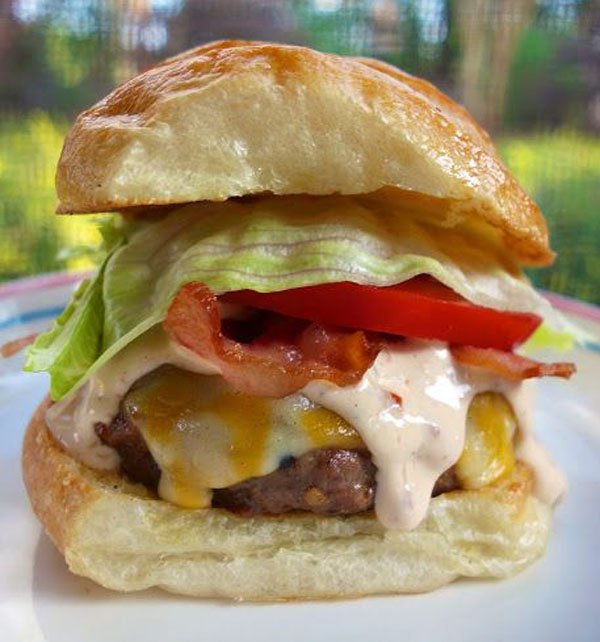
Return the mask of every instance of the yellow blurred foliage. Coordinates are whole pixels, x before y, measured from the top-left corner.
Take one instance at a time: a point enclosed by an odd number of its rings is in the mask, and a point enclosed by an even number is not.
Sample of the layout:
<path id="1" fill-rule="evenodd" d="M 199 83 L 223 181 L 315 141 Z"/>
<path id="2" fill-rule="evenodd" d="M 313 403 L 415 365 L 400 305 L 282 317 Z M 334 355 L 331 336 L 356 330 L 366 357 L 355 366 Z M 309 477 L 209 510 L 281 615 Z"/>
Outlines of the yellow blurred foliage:
<path id="1" fill-rule="evenodd" d="M 26 274 L 62 268 L 73 269 L 85 269 L 94 265 L 93 255 L 100 243 L 101 239 L 94 217 L 58 216 L 54 214 L 57 200 L 54 185 L 54 173 L 68 125 L 64 119 L 54 119 L 42 111 L 23 117 L 14 116 L 4 119 L 0 124 L 0 226 L 3 231 L 0 256 L 0 277 Z M 59 250 L 66 248 L 82 247 L 91 249 L 87 254 L 83 252 L 61 261 L 56 257 Z"/>

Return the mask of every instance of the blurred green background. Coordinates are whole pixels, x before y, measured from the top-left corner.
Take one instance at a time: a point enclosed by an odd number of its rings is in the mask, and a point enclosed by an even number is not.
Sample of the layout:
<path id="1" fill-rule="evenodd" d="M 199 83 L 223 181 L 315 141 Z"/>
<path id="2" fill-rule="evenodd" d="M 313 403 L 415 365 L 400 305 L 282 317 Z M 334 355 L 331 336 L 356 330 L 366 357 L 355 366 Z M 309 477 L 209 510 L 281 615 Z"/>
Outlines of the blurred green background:
<path id="1" fill-rule="evenodd" d="M 64 135 L 75 114 L 103 96 L 115 85 L 170 54 L 215 38 L 248 38 L 307 44 L 326 51 L 379 57 L 429 79 L 467 106 L 492 133 L 507 163 L 542 208 L 550 224 L 553 246 L 560 257 L 551 269 L 530 273 L 536 285 L 600 304 L 600 0 L 106 0 L 0 0 L 0 281 L 51 270 L 89 268 L 98 258 L 99 235 L 95 217 L 55 217 L 54 171 Z"/>

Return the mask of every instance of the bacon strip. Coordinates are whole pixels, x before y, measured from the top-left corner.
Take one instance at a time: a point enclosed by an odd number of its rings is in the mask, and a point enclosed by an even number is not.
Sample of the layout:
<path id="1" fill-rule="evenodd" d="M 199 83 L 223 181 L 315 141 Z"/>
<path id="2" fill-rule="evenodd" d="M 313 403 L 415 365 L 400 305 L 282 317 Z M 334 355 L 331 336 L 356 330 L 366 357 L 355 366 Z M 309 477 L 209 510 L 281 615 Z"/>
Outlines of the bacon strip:
<path id="1" fill-rule="evenodd" d="M 566 362 L 548 363 L 542 363 L 510 352 L 506 352 L 491 348 L 480 348 L 468 346 L 452 346 L 451 352 L 455 360 L 464 365 L 479 367 L 490 371 L 504 378 L 516 381 L 532 378 L 547 376 L 556 376 L 568 379 L 576 372 L 575 364 Z"/>
<path id="2" fill-rule="evenodd" d="M 247 343 L 238 342 L 223 335 L 216 296 L 202 283 L 191 283 L 182 288 L 171 304 L 164 323 L 165 330 L 173 339 L 219 368 L 223 377 L 242 393 L 268 397 L 283 397 L 302 388 L 313 379 L 325 379 L 341 386 L 356 384 L 373 362 L 384 341 L 362 331 L 341 330 L 274 314 L 268 317 L 269 322 L 258 337 Z M 554 376 L 569 378 L 577 370 L 572 363 L 541 363 L 513 353 L 490 348 L 480 348 L 469 346 L 451 346 L 451 352 L 456 361 L 464 365 L 482 368 L 504 378 L 516 381 L 543 376 Z"/>
<path id="3" fill-rule="evenodd" d="M 39 333 L 34 333 L 23 337 L 10 341 L 4 344 L 0 348 L 0 354 L 3 358 L 7 358 L 12 356 L 34 342 L 37 337 Z"/>
<path id="4" fill-rule="evenodd" d="M 382 342 L 367 337 L 364 332 L 335 330 L 307 322 L 289 321 L 282 317 L 273 317 L 274 322 L 262 336 L 248 343 L 240 343 L 223 335 L 216 296 L 202 283 L 190 283 L 182 288 L 170 305 L 163 327 L 172 338 L 220 368 L 222 376 L 238 390 L 246 394 L 269 397 L 283 397 L 300 389 L 313 379 L 326 379 L 342 387 L 356 383 L 370 366 L 381 348 Z"/>

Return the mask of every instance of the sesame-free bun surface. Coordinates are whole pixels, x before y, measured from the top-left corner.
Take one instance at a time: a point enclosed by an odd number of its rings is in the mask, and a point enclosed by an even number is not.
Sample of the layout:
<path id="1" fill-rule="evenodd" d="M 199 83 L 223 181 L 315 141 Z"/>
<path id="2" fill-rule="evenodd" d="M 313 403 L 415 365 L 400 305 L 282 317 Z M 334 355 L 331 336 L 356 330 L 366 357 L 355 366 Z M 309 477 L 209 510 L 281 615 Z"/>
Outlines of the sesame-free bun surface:
<path id="1" fill-rule="evenodd" d="M 204 200 L 219 201 L 232 197 L 269 192 L 279 195 L 304 193 L 316 195 L 370 193 L 386 187 L 398 190 L 394 197 L 401 200 L 406 192 L 424 196 L 430 208 L 432 198 L 445 224 L 471 217 L 487 222 L 522 264 L 545 265 L 553 258 L 543 217 L 500 160 L 487 134 L 475 123 L 466 110 L 426 82 L 376 60 L 341 57 L 294 46 L 234 41 L 210 43 L 169 59 L 122 85 L 93 107 L 81 114 L 67 137 L 57 171 L 58 211 L 64 213 L 100 212 L 150 205 L 163 205 Z"/>
<path id="2" fill-rule="evenodd" d="M 114 590 L 133 591 L 157 586 L 172 592 L 197 596 L 262 600 L 359 596 L 368 594 L 430 591 L 459 577 L 506 577 L 520 570 L 543 554 L 548 535 L 552 510 L 531 496 L 532 474 L 521 465 L 510 479 L 481 491 L 459 491 L 433 498 L 426 521 L 410 533 L 386 531 L 372 515 L 341 518 L 301 514 L 272 518 L 240 518 L 220 509 L 195 510 L 183 509 L 153 497 L 143 487 L 129 483 L 117 474 L 102 474 L 78 463 L 55 443 L 44 422 L 48 400 L 40 405 L 28 426 L 23 451 L 23 476 L 34 510 L 73 572 Z"/>

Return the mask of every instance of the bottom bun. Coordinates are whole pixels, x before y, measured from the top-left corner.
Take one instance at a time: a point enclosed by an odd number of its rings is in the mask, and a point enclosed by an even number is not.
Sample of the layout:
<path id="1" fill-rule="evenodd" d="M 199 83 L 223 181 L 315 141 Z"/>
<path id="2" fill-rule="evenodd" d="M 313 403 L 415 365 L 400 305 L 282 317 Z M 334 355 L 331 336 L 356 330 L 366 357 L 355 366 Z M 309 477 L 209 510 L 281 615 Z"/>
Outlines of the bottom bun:
<path id="1" fill-rule="evenodd" d="M 550 528 L 551 510 L 532 496 L 533 474 L 521 464 L 510 478 L 479 491 L 456 491 L 433 498 L 427 517 L 417 529 L 409 532 L 386 531 L 371 513 L 348 517 L 324 517 L 311 514 L 242 518 L 220 509 L 187 510 L 156 498 L 143 487 L 127 482 L 121 475 L 100 473 L 78 463 L 55 443 L 44 421 L 47 400 L 40 405 L 27 428 L 23 453 L 24 479 L 34 510 L 51 538 L 64 555 L 71 571 L 117 591 L 134 591 L 156 586 L 175 593 L 198 596 L 258 600 L 345 597 L 387 593 L 408 593 L 429 591 L 460 577 L 504 577 L 514 574 L 543 554 Z"/>

